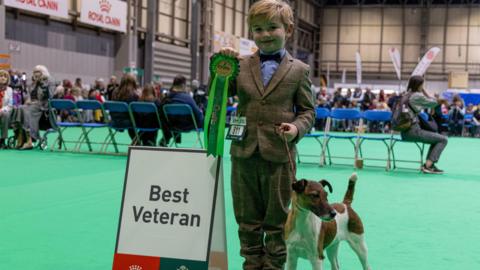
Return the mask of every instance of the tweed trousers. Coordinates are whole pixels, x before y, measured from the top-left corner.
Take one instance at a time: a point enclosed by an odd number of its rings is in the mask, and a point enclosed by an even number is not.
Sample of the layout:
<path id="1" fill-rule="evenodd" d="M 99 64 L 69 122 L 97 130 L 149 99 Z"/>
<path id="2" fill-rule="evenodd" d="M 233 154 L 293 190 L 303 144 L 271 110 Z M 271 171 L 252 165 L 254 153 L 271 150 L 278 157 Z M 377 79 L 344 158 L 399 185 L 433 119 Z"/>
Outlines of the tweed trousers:
<path id="1" fill-rule="evenodd" d="M 291 185 L 294 174 L 289 163 L 278 163 L 264 160 L 257 150 L 250 158 L 240 158 L 232 156 L 232 177 L 231 181 L 235 217 L 239 227 L 238 231 L 241 247 L 240 254 L 245 258 L 243 269 L 254 270 L 281 270 L 286 260 L 286 247 L 284 237 L 284 226 L 287 218 L 292 189 Z"/>

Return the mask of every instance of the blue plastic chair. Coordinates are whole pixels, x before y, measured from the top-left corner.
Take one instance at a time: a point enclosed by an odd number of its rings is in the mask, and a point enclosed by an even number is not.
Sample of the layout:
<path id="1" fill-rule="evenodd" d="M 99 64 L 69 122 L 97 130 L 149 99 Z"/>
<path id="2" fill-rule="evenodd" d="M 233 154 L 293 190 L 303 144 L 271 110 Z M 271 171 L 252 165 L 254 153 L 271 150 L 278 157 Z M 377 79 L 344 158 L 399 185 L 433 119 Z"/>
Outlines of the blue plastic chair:
<path id="1" fill-rule="evenodd" d="M 329 132 L 330 127 L 331 125 L 331 121 L 328 121 L 328 131 L 326 128 L 326 133 L 324 137 L 323 147 L 321 160 L 320 165 L 325 165 L 326 163 L 325 161 L 327 156 L 330 166 L 332 163 L 332 157 L 333 157 L 330 153 L 329 144 L 332 139 L 344 139 L 349 141 L 352 145 L 354 149 L 354 159 L 357 159 L 358 153 L 358 148 L 354 139 L 358 142 L 359 136 L 358 134 L 333 134 Z M 362 115 L 360 111 L 356 109 L 333 109 L 330 114 L 330 119 L 339 120 L 344 120 L 359 121 L 362 119 Z M 337 156 L 334 158 L 351 159 L 351 157 L 345 157 Z"/>
<path id="2" fill-rule="evenodd" d="M 192 131 L 195 131 L 197 135 L 197 141 L 200 145 L 201 148 L 203 148 L 203 144 L 200 133 L 203 129 L 199 127 L 196 120 L 191 107 L 187 104 L 167 104 L 163 106 L 163 111 L 173 139 L 173 142 L 177 148 L 178 146 L 176 141 L 176 137 L 175 133 L 184 133 Z M 185 129 L 181 127 L 174 125 L 176 124 L 172 121 L 172 117 L 184 117 L 192 121 L 194 129 Z"/>
<path id="3" fill-rule="evenodd" d="M 106 114 L 104 109 L 102 105 L 99 101 L 95 100 L 84 100 L 75 102 L 79 110 L 79 114 L 82 126 L 85 128 L 84 141 L 86 141 L 90 151 L 92 151 L 92 147 L 90 146 L 94 143 L 90 139 L 88 135 L 95 129 L 102 128 L 108 128 L 108 134 L 103 143 L 100 150 L 102 152 L 109 138 L 112 139 L 113 133 L 106 120 Z M 101 122 L 87 122 L 84 117 L 88 114 L 94 115 L 96 111 L 100 111 L 103 117 Z M 116 153 L 118 153 L 118 149 L 116 145 L 114 145 Z"/>
<path id="4" fill-rule="evenodd" d="M 462 131 L 462 136 L 464 136 L 466 131 L 471 129 L 473 125 L 473 114 L 465 114 L 464 117 L 464 123 Z"/>
<path id="5" fill-rule="evenodd" d="M 312 138 L 316 140 L 319 144 L 322 153 L 323 149 L 323 141 L 319 138 L 322 138 L 326 136 L 325 130 L 324 128 L 324 132 L 316 132 L 308 133 L 303 136 L 306 138 Z M 315 110 L 315 119 L 318 120 L 327 120 L 330 115 L 330 110 L 326 108 L 318 107 Z M 300 157 L 303 156 L 314 156 L 318 157 L 318 155 L 311 155 L 303 154 L 305 155 L 300 155 L 300 153 L 297 149 L 297 159 L 298 163 L 302 163 Z"/>
<path id="6" fill-rule="evenodd" d="M 113 144 L 114 147 L 118 154 L 117 144 L 118 145 L 115 139 L 115 135 L 119 132 L 123 132 L 124 130 L 133 129 L 134 131 L 134 126 L 132 118 L 128 104 L 126 102 L 116 101 L 106 101 L 103 105 L 105 112 L 108 114 L 109 118 L 107 121 L 109 127 L 114 131 L 111 137 L 107 139 L 104 143 L 105 146 L 104 151 L 107 151 L 108 145 Z M 135 136 L 134 141 L 137 139 Z"/>
<path id="7" fill-rule="evenodd" d="M 157 107 L 153 102 L 131 102 L 129 106 L 132 114 L 132 119 L 137 139 L 138 141 L 140 138 L 140 132 L 152 132 L 160 130 L 162 126 Z M 155 120 L 153 124 L 150 122 L 142 121 L 142 119 L 146 119 L 147 115 L 152 115 Z"/>
<path id="8" fill-rule="evenodd" d="M 393 134 L 391 133 L 387 135 L 367 135 L 365 134 L 359 137 L 358 147 L 358 151 L 360 152 L 361 157 L 365 160 L 378 160 L 382 161 L 386 159 L 370 158 L 363 158 L 362 147 L 363 142 L 368 140 L 375 141 L 379 141 L 383 142 L 387 149 L 387 159 L 386 170 L 390 170 L 390 164 L 391 150 L 389 142 L 392 138 Z M 390 111 L 368 110 L 363 112 L 363 119 L 367 121 L 387 122 L 391 121 L 392 114 Z"/>
<path id="9" fill-rule="evenodd" d="M 64 148 L 64 150 L 68 151 L 64 137 L 64 131 L 68 128 L 81 127 L 81 122 L 72 122 L 56 121 L 60 118 L 59 115 L 60 112 L 66 110 L 66 111 L 75 113 L 78 117 L 78 110 L 76 104 L 72 100 L 62 99 L 50 99 L 49 102 L 49 108 L 55 120 L 55 129 L 58 133 L 58 135 L 51 147 L 52 152 L 54 148 L 58 141 L 58 149 Z M 76 148 L 78 150 L 79 144 L 82 140 L 84 134 L 82 129 L 82 132 L 77 140 L 78 141 L 72 141 L 76 144 Z"/>

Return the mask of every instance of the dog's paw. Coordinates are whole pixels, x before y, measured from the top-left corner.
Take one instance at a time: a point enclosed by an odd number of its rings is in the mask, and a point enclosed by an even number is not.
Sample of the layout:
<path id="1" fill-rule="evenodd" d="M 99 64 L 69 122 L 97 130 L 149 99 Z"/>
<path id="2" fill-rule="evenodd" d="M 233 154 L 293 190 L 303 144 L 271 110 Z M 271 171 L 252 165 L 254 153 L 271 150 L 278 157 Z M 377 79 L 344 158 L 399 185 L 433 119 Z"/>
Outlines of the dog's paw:
<path id="1" fill-rule="evenodd" d="M 354 174 L 353 172 L 349 179 L 349 181 L 351 181 L 355 182 L 358 178 L 357 173 L 354 172 Z"/>

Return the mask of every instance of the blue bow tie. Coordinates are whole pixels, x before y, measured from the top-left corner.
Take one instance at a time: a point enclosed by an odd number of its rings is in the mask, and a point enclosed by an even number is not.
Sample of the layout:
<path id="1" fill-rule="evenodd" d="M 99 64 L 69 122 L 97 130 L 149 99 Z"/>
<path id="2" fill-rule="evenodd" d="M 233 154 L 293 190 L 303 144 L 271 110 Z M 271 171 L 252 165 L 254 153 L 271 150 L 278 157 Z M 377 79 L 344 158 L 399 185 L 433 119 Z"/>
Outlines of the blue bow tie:
<path id="1" fill-rule="evenodd" d="M 260 60 L 261 62 L 268 61 L 277 61 L 275 62 L 280 63 L 282 59 L 281 52 L 273 54 L 272 55 L 260 54 Z"/>

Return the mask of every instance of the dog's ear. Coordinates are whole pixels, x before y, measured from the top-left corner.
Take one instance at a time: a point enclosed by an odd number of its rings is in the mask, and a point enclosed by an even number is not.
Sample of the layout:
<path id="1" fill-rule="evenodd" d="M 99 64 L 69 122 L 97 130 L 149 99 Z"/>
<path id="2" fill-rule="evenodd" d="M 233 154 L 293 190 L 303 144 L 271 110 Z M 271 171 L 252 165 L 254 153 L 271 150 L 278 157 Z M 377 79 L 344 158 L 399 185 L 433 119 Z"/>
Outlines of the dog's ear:
<path id="1" fill-rule="evenodd" d="M 292 189 L 297 193 L 303 193 L 307 185 L 307 181 L 304 179 L 302 179 L 292 183 Z"/>
<path id="2" fill-rule="evenodd" d="M 331 184 L 327 181 L 327 180 L 323 179 L 318 182 L 324 187 L 328 187 L 329 192 L 332 193 L 333 191 Z"/>

